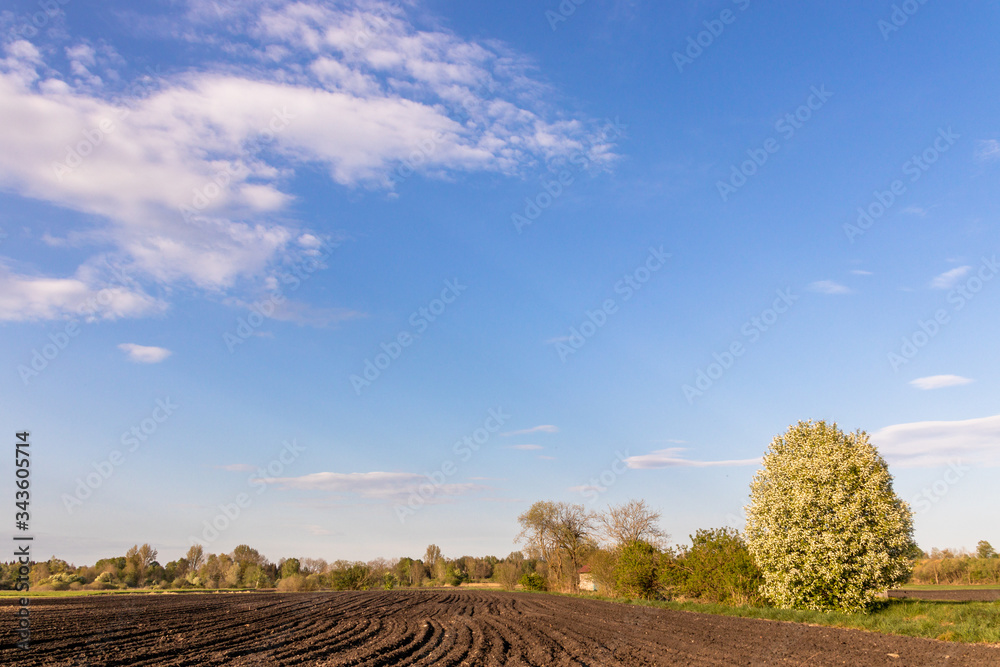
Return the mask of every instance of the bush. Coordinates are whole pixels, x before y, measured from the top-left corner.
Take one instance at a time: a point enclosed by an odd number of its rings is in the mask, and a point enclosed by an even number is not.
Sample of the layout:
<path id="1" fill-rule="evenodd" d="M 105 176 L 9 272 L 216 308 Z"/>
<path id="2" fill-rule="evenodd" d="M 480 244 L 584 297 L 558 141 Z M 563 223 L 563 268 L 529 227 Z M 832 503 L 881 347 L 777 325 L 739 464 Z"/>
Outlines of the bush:
<path id="1" fill-rule="evenodd" d="M 304 590 L 306 587 L 306 577 L 300 574 L 291 574 L 280 579 L 277 585 L 277 590 L 280 592 L 296 592 Z"/>
<path id="2" fill-rule="evenodd" d="M 494 570 L 494 578 L 504 590 L 512 591 L 516 588 L 520 575 L 522 569 L 520 564 L 511 562 L 498 563 Z"/>
<path id="3" fill-rule="evenodd" d="M 721 528 L 712 530 L 699 529 L 691 538 L 692 546 L 673 559 L 664 564 L 660 582 L 665 587 L 689 596 L 734 605 L 752 605 L 761 603 L 760 587 L 763 581 L 762 575 L 739 532 L 731 528 Z"/>
<path id="4" fill-rule="evenodd" d="M 344 563 L 338 562 L 329 574 L 331 586 L 334 590 L 369 590 L 375 585 L 371 569 L 367 564 L 359 562 L 353 563 Z"/>
<path id="5" fill-rule="evenodd" d="M 619 551 L 613 567 L 614 588 L 616 593 L 629 598 L 652 599 L 658 596 L 658 573 L 661 557 L 659 550 L 652 545 L 643 541 L 631 541 L 622 547 Z"/>
<path id="6" fill-rule="evenodd" d="M 764 578 L 762 593 L 777 605 L 788 608 L 865 612 L 879 603 L 880 593 L 906 582 L 912 566 L 909 557 L 914 548 L 911 510 L 895 495 L 887 465 L 863 431 L 845 435 L 835 425 L 810 421 L 791 426 L 785 434 L 774 439 L 751 486 L 751 501 L 747 511 L 747 545 Z"/>
<path id="7" fill-rule="evenodd" d="M 462 582 L 468 580 L 467 574 L 450 563 L 448 563 L 445 572 L 444 583 L 456 587 L 460 586 Z"/>
<path id="8" fill-rule="evenodd" d="M 36 586 L 37 590 L 44 591 L 64 591 L 69 590 L 73 584 L 77 584 L 76 590 L 84 585 L 84 578 L 78 575 L 63 572 L 43 579 Z"/>
<path id="9" fill-rule="evenodd" d="M 534 572 L 529 573 L 525 573 L 521 578 L 519 582 L 524 589 L 535 591 L 542 591 L 546 590 L 546 583 L 543 576 Z"/>

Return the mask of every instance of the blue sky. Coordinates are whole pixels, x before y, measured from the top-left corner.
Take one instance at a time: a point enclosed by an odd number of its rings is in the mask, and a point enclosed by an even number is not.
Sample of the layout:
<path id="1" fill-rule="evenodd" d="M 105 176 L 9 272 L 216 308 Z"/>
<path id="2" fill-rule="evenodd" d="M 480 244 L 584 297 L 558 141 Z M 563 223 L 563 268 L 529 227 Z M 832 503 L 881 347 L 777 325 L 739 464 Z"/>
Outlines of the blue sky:
<path id="1" fill-rule="evenodd" d="M 33 526 L 39 551 L 84 563 L 150 541 L 167 561 L 181 555 L 195 538 L 217 553 L 248 542 L 271 558 L 417 556 L 433 541 L 449 556 L 513 551 L 519 513 L 540 498 L 585 503 L 594 510 L 638 496 L 664 512 L 664 528 L 679 542 L 701 527 L 740 525 L 750 480 L 772 437 L 800 419 L 824 419 L 869 432 L 891 465 L 899 494 L 914 505 L 920 546 L 969 547 L 991 535 L 1000 432 L 997 268 L 1000 156 L 997 7 L 988 3 L 842 3 L 828 7 L 750 1 L 689 3 L 594 0 L 580 3 L 340 2 L 91 2 L 9 2 L 1 17 L 0 118 L 0 425 L 32 433 Z"/>

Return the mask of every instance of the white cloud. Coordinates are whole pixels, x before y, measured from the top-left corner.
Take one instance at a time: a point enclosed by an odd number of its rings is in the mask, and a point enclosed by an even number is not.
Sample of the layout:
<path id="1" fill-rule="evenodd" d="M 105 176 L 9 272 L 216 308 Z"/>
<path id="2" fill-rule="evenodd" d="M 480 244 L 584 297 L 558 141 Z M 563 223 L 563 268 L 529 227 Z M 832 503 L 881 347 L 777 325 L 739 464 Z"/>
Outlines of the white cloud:
<path id="1" fill-rule="evenodd" d="M 937 276 L 931 281 L 930 286 L 935 289 L 950 289 L 973 268 L 966 265 L 945 272 Z"/>
<path id="2" fill-rule="evenodd" d="M 1000 465 L 1000 415 L 959 421 L 932 421 L 908 423 L 885 427 L 871 434 L 871 440 L 891 463 L 905 467 L 936 467 L 959 461 L 965 464 Z"/>
<path id="3" fill-rule="evenodd" d="M 535 433 L 556 433 L 559 429 L 553 425 L 539 425 L 531 428 L 503 433 L 499 434 L 502 436 L 513 436 L 530 434 Z"/>
<path id="4" fill-rule="evenodd" d="M 190 2 L 187 22 L 172 32 L 219 50 L 196 70 L 137 78 L 126 100 L 99 83 L 119 76 L 109 69 L 114 51 L 81 43 L 65 49 L 70 71 L 60 73 L 26 40 L 8 43 L 0 74 L 0 188 L 81 213 L 95 226 L 90 235 L 145 281 L 163 285 L 188 284 L 212 292 L 233 290 L 246 281 L 263 280 L 294 248 L 295 240 L 313 236 L 291 221 L 273 222 L 291 200 L 289 181 L 298 169 L 321 167 L 341 187 L 391 190 L 404 173 L 447 178 L 466 171 L 521 175 L 552 161 L 582 154 L 589 165 L 602 169 L 615 159 L 611 146 L 594 120 L 568 118 L 548 102 L 553 96 L 531 73 L 531 64 L 497 43 L 473 42 L 441 29 L 417 29 L 399 4 L 362 0 L 337 4 L 277 1 L 240 3 Z M 60 316 L 60 309 L 10 301 L 6 319 L 42 319 Z M 250 55 L 251 64 L 237 64 L 229 55 Z M 145 314 L 136 308 L 124 317 Z"/>
<path id="5" fill-rule="evenodd" d="M 1000 141 L 993 139 L 988 140 L 982 140 L 978 142 L 976 152 L 977 159 L 984 161 L 988 161 L 1000 159 Z"/>
<path id="6" fill-rule="evenodd" d="M 873 275 L 873 272 L 865 270 L 860 269 L 856 269 L 851 271 L 852 274 L 855 275 L 865 276 L 869 276 Z"/>
<path id="7" fill-rule="evenodd" d="M 811 291 L 826 294 L 846 294 L 852 292 L 849 288 L 834 281 L 827 280 L 810 283 L 807 288 Z"/>
<path id="8" fill-rule="evenodd" d="M 901 213 L 915 215 L 921 217 L 926 217 L 928 211 L 922 207 L 914 205 L 910 205 L 902 209 Z"/>
<path id="9" fill-rule="evenodd" d="M 928 390 L 967 384 L 973 382 L 973 380 L 965 377 L 954 375 L 935 375 L 912 380 L 909 384 L 923 390 Z"/>
<path id="10" fill-rule="evenodd" d="M 231 472 L 251 472 L 257 469 L 256 467 L 250 464 L 228 464 L 230 465 L 216 466 L 216 467 L 223 470 Z"/>
<path id="11" fill-rule="evenodd" d="M 655 451 L 649 454 L 629 457 L 624 460 L 627 466 L 634 469 L 645 469 L 675 467 L 722 467 L 756 465 L 760 464 L 761 458 L 737 460 L 703 461 L 686 459 L 681 456 L 682 452 L 687 451 L 683 448 L 669 448 Z"/>
<path id="12" fill-rule="evenodd" d="M 169 350 L 164 348 L 152 346 L 146 346 L 129 343 L 118 344 L 119 349 L 123 350 L 131 361 L 138 363 L 153 364 L 161 362 L 168 358 L 173 353 Z"/>
<path id="13" fill-rule="evenodd" d="M 91 272 L 82 267 L 73 278 L 61 278 L 34 276 L 12 273 L 0 264 L 0 321 L 35 321 L 81 317 L 89 321 L 136 317 L 162 313 L 166 308 L 166 304 L 132 287 L 104 283 L 103 287 Z"/>
<path id="14" fill-rule="evenodd" d="M 542 450 L 545 447 L 535 444 L 521 444 L 519 445 L 513 445 L 508 447 L 508 448 L 517 450 L 528 451 Z"/>
<path id="15" fill-rule="evenodd" d="M 339 495 L 356 495 L 364 498 L 386 500 L 399 500 L 404 499 L 417 492 L 420 485 L 431 485 L 435 490 L 434 496 L 452 496 L 466 494 L 482 487 L 469 483 L 462 483 L 434 485 L 427 476 L 414 473 L 391 472 L 343 473 L 321 472 L 297 477 L 275 478 L 264 478 L 263 482 L 289 489 L 322 491 Z"/>

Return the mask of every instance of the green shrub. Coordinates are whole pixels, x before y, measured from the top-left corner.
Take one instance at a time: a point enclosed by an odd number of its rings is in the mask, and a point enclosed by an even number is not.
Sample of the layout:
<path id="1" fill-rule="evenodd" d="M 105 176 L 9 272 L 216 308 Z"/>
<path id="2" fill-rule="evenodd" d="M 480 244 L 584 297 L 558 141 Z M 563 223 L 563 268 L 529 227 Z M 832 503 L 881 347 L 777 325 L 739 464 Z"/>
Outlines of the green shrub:
<path id="1" fill-rule="evenodd" d="M 614 589 L 617 594 L 629 598 L 652 599 L 658 597 L 658 571 L 660 566 L 661 554 L 657 548 L 650 544 L 642 541 L 632 541 L 623 546 L 617 554 L 613 568 Z"/>
<path id="2" fill-rule="evenodd" d="M 699 529 L 692 538 L 692 546 L 665 565 L 661 577 L 661 584 L 685 595 L 728 604 L 743 605 L 752 605 L 761 603 L 760 588 L 763 578 L 739 532 L 731 528 Z"/>
<path id="3" fill-rule="evenodd" d="M 540 591 L 546 590 L 546 583 L 544 577 L 536 572 L 532 572 L 530 573 L 525 573 L 521 578 L 519 582 L 523 588 L 527 590 Z"/>
<path id="4" fill-rule="evenodd" d="M 342 563 L 338 562 L 329 574 L 331 587 L 335 590 L 370 590 L 374 584 L 371 568 L 364 563 L 359 562 L 353 563 Z"/>
<path id="5" fill-rule="evenodd" d="M 448 563 L 445 570 L 444 583 L 455 587 L 460 586 L 463 582 L 468 580 L 467 574 L 453 564 L 452 563 Z"/>

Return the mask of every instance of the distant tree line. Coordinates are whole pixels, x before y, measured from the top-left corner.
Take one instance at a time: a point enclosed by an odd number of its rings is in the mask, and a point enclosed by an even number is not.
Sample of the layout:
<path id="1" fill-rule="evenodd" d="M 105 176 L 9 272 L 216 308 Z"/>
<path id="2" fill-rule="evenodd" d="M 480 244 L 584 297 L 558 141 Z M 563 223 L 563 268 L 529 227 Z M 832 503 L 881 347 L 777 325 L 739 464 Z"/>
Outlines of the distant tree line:
<path id="1" fill-rule="evenodd" d="M 912 578 L 912 583 L 925 584 L 1000 584 L 1000 556 L 988 541 L 979 541 L 975 554 L 944 549 L 945 550 L 934 549 L 928 554 L 922 554 L 915 562 Z"/>
<path id="2" fill-rule="evenodd" d="M 160 565 L 157 549 L 148 544 L 134 546 L 123 556 L 100 559 L 93 565 L 76 566 L 54 557 L 47 561 L 32 563 L 29 576 L 30 590 L 37 591 L 143 589 L 276 589 L 280 591 L 361 590 L 499 582 L 503 574 L 513 568 L 520 572 L 533 573 L 537 563 L 516 551 L 506 558 L 465 556 L 452 559 L 443 556 L 439 547 L 430 544 L 422 560 L 405 557 L 394 561 L 379 559 L 366 562 L 338 560 L 331 563 L 321 559 L 301 558 L 285 558 L 273 563 L 249 545 L 239 545 L 230 553 L 206 554 L 202 546 L 192 546 L 184 557 Z M 15 586 L 19 563 L 0 563 L 0 589 L 13 590 Z"/>

